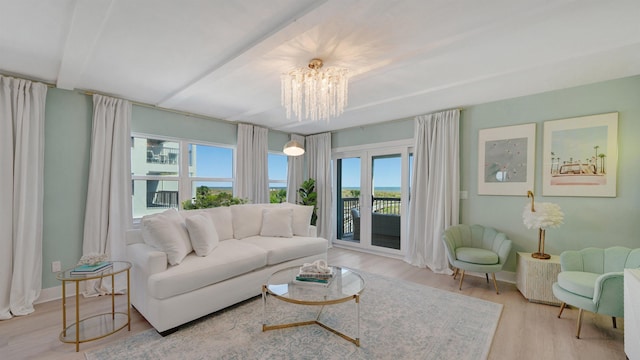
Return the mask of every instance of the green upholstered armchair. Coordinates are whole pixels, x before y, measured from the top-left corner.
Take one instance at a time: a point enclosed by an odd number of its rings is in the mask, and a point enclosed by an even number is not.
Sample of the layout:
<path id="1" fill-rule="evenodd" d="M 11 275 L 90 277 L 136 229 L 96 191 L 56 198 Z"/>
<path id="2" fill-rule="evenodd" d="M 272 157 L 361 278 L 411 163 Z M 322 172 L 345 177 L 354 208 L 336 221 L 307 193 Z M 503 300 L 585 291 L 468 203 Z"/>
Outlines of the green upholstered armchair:
<path id="1" fill-rule="evenodd" d="M 559 299 L 562 303 L 558 317 L 559 319 L 566 305 L 570 305 L 579 308 L 576 330 L 576 337 L 579 338 L 580 334 L 583 310 L 611 316 L 613 321 L 613 327 L 616 328 L 616 317 L 624 317 L 623 288 L 623 269 L 640 267 L 640 249 L 631 249 L 624 247 L 611 247 L 606 249 L 591 248 L 575 251 L 565 251 L 560 254 L 561 271 L 558 275 L 558 280 L 552 287 L 554 296 Z"/>
<path id="2" fill-rule="evenodd" d="M 505 234 L 499 232 L 492 228 L 479 225 L 456 225 L 448 228 L 443 235 L 443 240 L 446 247 L 448 260 L 453 268 L 455 269 L 454 278 L 457 276 L 459 269 L 462 269 L 459 288 L 461 291 L 462 283 L 464 278 L 465 270 L 476 272 L 485 273 L 488 281 L 488 273 L 492 274 L 494 285 L 497 293 L 499 293 L 498 287 L 495 276 L 496 272 L 501 271 L 510 253 L 512 244 L 511 240 L 507 239 Z"/>

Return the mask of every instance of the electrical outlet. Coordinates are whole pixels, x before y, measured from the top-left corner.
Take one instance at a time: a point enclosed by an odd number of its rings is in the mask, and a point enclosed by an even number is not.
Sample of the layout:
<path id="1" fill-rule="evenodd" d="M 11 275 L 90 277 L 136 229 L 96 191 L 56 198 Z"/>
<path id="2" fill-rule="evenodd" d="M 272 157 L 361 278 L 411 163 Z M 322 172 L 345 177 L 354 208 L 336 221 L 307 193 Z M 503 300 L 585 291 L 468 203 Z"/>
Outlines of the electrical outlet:
<path id="1" fill-rule="evenodd" d="M 55 273 L 56 272 L 60 272 L 61 270 L 61 262 L 59 261 L 53 261 L 51 265 L 51 271 Z"/>

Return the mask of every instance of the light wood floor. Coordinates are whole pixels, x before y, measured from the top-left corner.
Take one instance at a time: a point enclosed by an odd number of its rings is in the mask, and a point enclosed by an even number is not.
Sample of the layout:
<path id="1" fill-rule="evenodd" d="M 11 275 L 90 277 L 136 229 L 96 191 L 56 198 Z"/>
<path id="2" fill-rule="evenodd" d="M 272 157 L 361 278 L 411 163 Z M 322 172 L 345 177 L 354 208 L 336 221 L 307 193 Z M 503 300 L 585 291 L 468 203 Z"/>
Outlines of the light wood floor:
<path id="1" fill-rule="evenodd" d="M 583 322 L 581 339 L 574 338 L 577 309 L 564 310 L 562 319 L 557 318 L 559 307 L 530 303 L 519 293 L 514 284 L 499 282 L 500 294 L 496 295 L 492 284 L 487 284 L 485 278 L 466 276 L 462 291 L 458 291 L 457 282 L 450 276 L 433 274 L 430 270 L 416 268 L 402 261 L 349 250 L 333 248 L 329 250 L 329 262 L 349 267 L 430 286 L 503 304 L 503 310 L 488 359 L 625 359 L 623 344 L 623 319 L 618 319 L 618 329 L 613 329 L 610 317 L 585 312 Z M 133 309 L 131 332 L 125 329 L 104 339 L 82 344 L 79 353 L 75 353 L 75 345 L 62 343 L 57 339 L 61 328 L 61 300 L 36 305 L 36 313 L 0 322 L 0 359 L 84 359 L 83 351 L 100 348 L 126 337 L 151 328 L 149 324 Z M 83 312 L 92 313 L 109 306 L 104 298 L 81 299 Z M 72 299 L 68 306 L 74 305 Z"/>

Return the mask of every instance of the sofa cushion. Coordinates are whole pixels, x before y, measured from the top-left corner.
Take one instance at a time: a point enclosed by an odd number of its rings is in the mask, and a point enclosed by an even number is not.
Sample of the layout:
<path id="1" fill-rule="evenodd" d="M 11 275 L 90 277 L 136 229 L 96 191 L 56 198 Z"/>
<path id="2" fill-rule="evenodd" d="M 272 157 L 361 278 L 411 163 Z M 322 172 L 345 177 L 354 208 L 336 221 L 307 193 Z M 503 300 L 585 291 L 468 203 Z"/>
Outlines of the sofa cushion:
<path id="1" fill-rule="evenodd" d="M 200 214 L 205 214 L 210 217 L 216 229 L 219 240 L 225 240 L 234 238 L 231 213 L 229 207 L 216 207 L 218 208 L 213 208 L 189 210 L 180 211 L 180 213 L 186 220 L 186 218 Z"/>
<path id="2" fill-rule="evenodd" d="M 148 282 L 148 296 L 158 299 L 163 299 L 185 293 L 213 284 L 232 278 L 266 266 L 266 251 L 259 247 L 241 241 L 230 239 L 232 240 L 221 241 L 217 247 L 208 255 L 204 257 L 198 257 L 193 253 L 187 256 L 180 265 L 171 267 L 165 271 L 150 276 Z"/>
<path id="3" fill-rule="evenodd" d="M 464 247 L 460 247 L 455 250 L 456 259 L 462 261 L 475 264 L 487 265 L 491 265 L 499 263 L 499 256 L 494 252 L 489 250 L 477 248 Z"/>
<path id="4" fill-rule="evenodd" d="M 267 251 L 267 265 L 272 265 L 295 259 L 322 253 L 326 253 L 328 245 L 327 240 L 321 238 L 309 237 L 301 237 L 295 236 L 291 238 L 254 236 L 241 240 L 242 242 L 252 244 Z"/>
<path id="5" fill-rule="evenodd" d="M 262 225 L 260 233 L 261 236 L 284 237 L 289 238 L 293 237 L 292 222 L 293 209 L 287 208 L 265 208 L 263 210 Z"/>
<path id="6" fill-rule="evenodd" d="M 233 205 L 230 207 L 232 216 L 232 221 L 234 237 L 236 239 L 242 239 L 251 236 L 259 235 L 262 225 L 262 211 L 266 206 L 262 204 L 243 204 L 239 205 Z"/>
<path id="7" fill-rule="evenodd" d="M 600 276 L 600 274 L 577 271 L 563 271 L 558 274 L 558 285 L 562 288 L 572 293 L 580 295 L 589 298 L 593 298 L 596 279 Z"/>
<path id="8" fill-rule="evenodd" d="M 220 240 L 234 239 L 232 220 L 232 215 L 231 211 L 229 207 L 218 207 L 216 208 L 205 209 L 204 211 L 209 214 L 215 226 Z"/>
<path id="9" fill-rule="evenodd" d="M 182 217 L 176 210 L 172 208 L 161 213 L 144 216 L 141 220 L 142 235 L 144 242 L 153 247 L 166 253 L 169 264 L 174 265 L 180 264 L 183 259 L 193 250 L 187 230 Z"/>
<path id="10" fill-rule="evenodd" d="M 287 203 L 283 203 L 279 205 L 285 208 L 289 208 L 293 209 L 293 216 L 292 225 L 293 235 L 298 236 L 309 236 L 309 229 L 312 215 L 313 211 L 313 206 L 309 205 L 302 205 Z"/>
<path id="11" fill-rule="evenodd" d="M 210 217 L 205 213 L 201 213 L 196 215 L 185 218 L 185 222 L 190 238 L 192 246 L 197 256 L 206 256 L 219 244 L 219 238 L 216 229 Z"/>

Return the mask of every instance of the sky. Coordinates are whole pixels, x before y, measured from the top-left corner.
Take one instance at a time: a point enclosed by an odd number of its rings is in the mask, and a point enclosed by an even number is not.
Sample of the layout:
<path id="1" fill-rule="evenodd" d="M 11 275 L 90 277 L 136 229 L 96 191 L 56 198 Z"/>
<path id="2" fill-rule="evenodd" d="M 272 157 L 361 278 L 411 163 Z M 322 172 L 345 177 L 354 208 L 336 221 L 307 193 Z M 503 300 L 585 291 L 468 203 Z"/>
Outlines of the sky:
<path id="1" fill-rule="evenodd" d="M 560 162 L 572 159 L 583 162 L 588 158 L 595 157 L 597 151 L 598 155 L 602 153 L 606 154 L 608 146 L 607 139 L 608 126 L 600 126 L 598 127 L 593 127 L 554 131 L 552 135 L 551 151 L 554 152 L 552 156 L 561 158 Z M 596 150 L 595 146 L 600 147 Z"/>
<path id="2" fill-rule="evenodd" d="M 373 173 L 374 187 L 401 187 L 401 156 L 395 157 L 374 157 L 373 164 Z M 342 180 L 341 184 L 343 188 L 360 188 L 361 184 L 361 158 L 344 158 L 342 161 Z"/>

